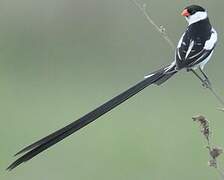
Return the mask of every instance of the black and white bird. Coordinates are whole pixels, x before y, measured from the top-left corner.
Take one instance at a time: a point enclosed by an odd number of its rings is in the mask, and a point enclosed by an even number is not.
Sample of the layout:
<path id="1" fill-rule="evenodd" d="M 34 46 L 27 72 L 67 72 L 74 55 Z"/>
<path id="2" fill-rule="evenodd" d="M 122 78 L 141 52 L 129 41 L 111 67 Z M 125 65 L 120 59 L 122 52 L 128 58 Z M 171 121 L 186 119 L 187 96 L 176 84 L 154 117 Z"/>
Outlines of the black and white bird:
<path id="1" fill-rule="evenodd" d="M 144 77 L 147 78 L 152 76 L 160 71 L 165 75 L 159 80 L 154 83 L 156 84 L 160 84 L 164 82 L 168 79 L 173 75 L 182 69 L 186 69 L 187 71 L 191 71 L 202 81 L 204 86 L 208 86 L 210 84 L 209 80 L 207 76 L 203 71 L 204 66 L 210 59 L 212 55 L 217 42 L 217 33 L 210 23 L 207 12 L 203 7 L 196 5 L 192 5 L 185 8 L 181 14 L 185 17 L 188 23 L 188 27 L 181 37 L 178 43 L 175 53 L 175 60 L 168 66 L 158 71 L 148 75 Z M 198 68 L 204 77 L 204 79 L 199 76 L 196 72 Z"/>
<path id="2" fill-rule="evenodd" d="M 192 5 L 187 7 L 183 10 L 182 14 L 186 19 L 188 23 L 188 27 L 181 37 L 177 46 L 175 53 L 174 61 L 169 65 L 154 72 L 148 75 L 141 81 L 95 109 L 82 117 L 63 128 L 39 140 L 19 151 L 16 155 L 20 154 L 25 153 L 7 168 L 9 170 L 13 169 L 22 163 L 27 161 L 31 159 L 37 155 L 75 132 L 87 125 L 125 101 L 139 92 L 148 86 L 152 84 L 160 85 L 176 73 L 183 69 L 193 72 L 202 82 L 206 87 L 210 83 L 207 76 L 203 71 L 204 65 L 208 62 L 211 57 L 217 42 L 217 34 L 214 28 L 211 26 L 206 10 L 200 6 L 196 5 Z M 199 69 L 203 77 L 199 76 L 199 74 L 194 70 Z"/>

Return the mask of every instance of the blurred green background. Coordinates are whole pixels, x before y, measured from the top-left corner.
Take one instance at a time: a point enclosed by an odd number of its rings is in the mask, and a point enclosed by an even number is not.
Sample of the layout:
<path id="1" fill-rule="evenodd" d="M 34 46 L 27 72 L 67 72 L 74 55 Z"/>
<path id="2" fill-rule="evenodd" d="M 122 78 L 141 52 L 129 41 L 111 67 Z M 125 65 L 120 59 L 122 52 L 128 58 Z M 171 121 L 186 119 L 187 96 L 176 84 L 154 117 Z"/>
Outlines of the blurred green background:
<path id="1" fill-rule="evenodd" d="M 216 109 L 220 105 L 209 91 L 202 88 L 198 80 L 190 73 L 183 71 L 161 87 L 151 86 L 114 110 L 75 134 L 11 172 L 6 172 L 5 168 L 15 159 L 11 156 L 26 145 L 71 122 L 142 79 L 144 75 L 172 61 L 174 53 L 163 39 L 147 21 L 137 7 L 129 0 L 35 0 L 0 0 L 0 94 L 1 98 L 0 105 L 0 180 L 57 180 L 61 179 L 96 180 L 102 179 L 113 180 L 117 179 L 140 180 L 151 179 L 156 180 L 169 179 L 176 180 L 201 179 L 205 180 L 218 179 L 217 171 L 207 168 L 208 154 L 205 148 L 205 142 L 200 132 L 197 124 L 192 122 L 191 117 L 197 114 L 203 114 L 210 120 L 213 133 L 212 139 L 215 144 L 224 147 L 224 114 Z M 224 1 L 220 0 L 207 1 L 151 0 L 145 0 L 149 13 L 155 21 L 165 27 L 171 39 L 176 43 L 187 25 L 180 13 L 185 6 L 194 3 L 201 4 L 208 9 L 211 21 L 219 34 L 219 43 L 212 59 L 206 67 L 206 71 L 212 80 L 214 85 L 221 95 L 224 96 L 223 71 L 224 63 L 223 59 L 224 39 L 223 13 Z M 224 167 L 224 162 L 221 157 L 221 162 Z"/>

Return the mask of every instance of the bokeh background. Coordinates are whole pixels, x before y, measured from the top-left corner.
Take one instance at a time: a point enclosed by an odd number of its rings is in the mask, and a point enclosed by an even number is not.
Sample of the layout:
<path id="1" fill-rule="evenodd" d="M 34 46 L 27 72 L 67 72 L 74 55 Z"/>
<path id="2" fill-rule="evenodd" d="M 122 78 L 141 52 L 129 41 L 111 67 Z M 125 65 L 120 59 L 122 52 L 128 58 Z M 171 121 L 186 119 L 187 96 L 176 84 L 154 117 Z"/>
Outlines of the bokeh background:
<path id="1" fill-rule="evenodd" d="M 66 125 L 142 79 L 144 75 L 172 61 L 174 53 L 157 31 L 148 23 L 139 10 L 130 0 L 22 0 L 0 0 L 0 106 L 0 180 L 50 180 L 69 179 L 86 180 L 117 179 L 140 180 L 151 179 L 156 180 L 169 179 L 176 180 L 201 179 L 205 180 L 218 179 L 218 173 L 207 166 L 208 154 L 205 148 L 205 141 L 199 131 L 198 125 L 192 122 L 191 117 L 197 114 L 204 114 L 210 121 L 213 134 L 212 139 L 215 144 L 224 147 L 224 113 L 217 110 L 220 105 L 210 92 L 202 88 L 198 80 L 190 73 L 183 71 L 161 87 L 151 86 L 98 120 L 32 160 L 26 163 L 9 173 L 4 170 L 15 159 L 12 155 L 26 145 Z M 206 70 L 218 92 L 224 97 L 223 69 L 224 65 L 223 57 L 224 41 L 223 10 L 224 0 L 179 1 L 145 0 L 149 13 L 156 23 L 164 26 L 172 40 L 176 43 L 186 26 L 185 19 L 179 15 L 185 6 L 194 3 L 203 5 L 208 9 L 211 21 L 219 34 L 219 42 L 211 62 L 206 66 Z M 223 156 L 220 163 L 224 165 Z"/>

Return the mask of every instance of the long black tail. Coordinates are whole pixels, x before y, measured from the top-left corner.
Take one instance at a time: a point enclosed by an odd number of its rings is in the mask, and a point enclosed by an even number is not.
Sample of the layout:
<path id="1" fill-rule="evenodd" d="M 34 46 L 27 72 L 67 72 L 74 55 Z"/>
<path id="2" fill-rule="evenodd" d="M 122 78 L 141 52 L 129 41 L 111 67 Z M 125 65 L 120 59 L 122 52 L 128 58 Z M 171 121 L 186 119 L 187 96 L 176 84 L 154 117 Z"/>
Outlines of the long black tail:
<path id="1" fill-rule="evenodd" d="M 13 169 L 22 163 L 27 161 L 31 159 L 43 151 L 47 149 L 68 136 L 92 122 L 104 114 L 108 112 L 114 108 L 139 92 L 148 86 L 152 84 L 156 84 L 159 85 L 166 81 L 168 79 L 174 74 L 178 71 L 175 70 L 175 65 L 170 64 L 172 65 L 167 66 L 156 71 L 146 76 L 144 80 L 141 81 L 115 97 L 88 113 L 82 117 L 61 129 L 56 131 L 53 133 L 41 139 L 26 147 L 17 153 L 16 155 L 18 155 L 22 153 L 26 153 L 25 154 L 12 163 L 7 169 L 7 170 L 11 170 Z"/>

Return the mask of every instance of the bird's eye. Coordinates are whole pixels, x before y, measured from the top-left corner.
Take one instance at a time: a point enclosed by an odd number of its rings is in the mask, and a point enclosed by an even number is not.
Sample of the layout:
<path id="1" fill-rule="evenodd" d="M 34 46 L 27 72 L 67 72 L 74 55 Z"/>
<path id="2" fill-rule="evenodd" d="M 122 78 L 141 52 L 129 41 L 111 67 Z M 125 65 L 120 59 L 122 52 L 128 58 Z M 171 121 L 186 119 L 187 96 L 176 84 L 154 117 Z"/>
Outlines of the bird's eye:
<path id="1" fill-rule="evenodd" d="M 192 9 L 188 9 L 188 11 L 192 16 L 195 12 L 196 14 L 196 10 Z"/>

